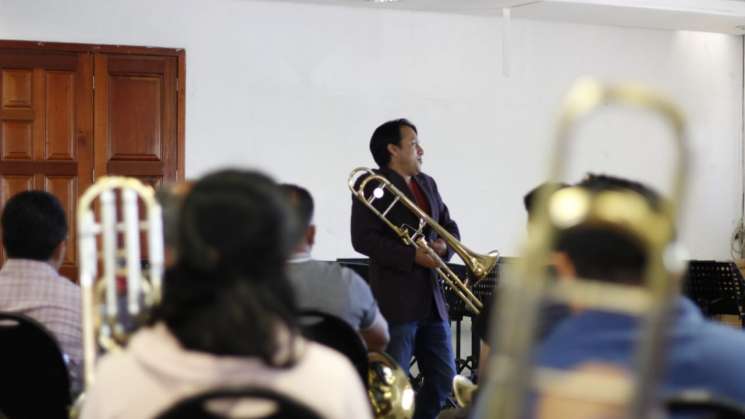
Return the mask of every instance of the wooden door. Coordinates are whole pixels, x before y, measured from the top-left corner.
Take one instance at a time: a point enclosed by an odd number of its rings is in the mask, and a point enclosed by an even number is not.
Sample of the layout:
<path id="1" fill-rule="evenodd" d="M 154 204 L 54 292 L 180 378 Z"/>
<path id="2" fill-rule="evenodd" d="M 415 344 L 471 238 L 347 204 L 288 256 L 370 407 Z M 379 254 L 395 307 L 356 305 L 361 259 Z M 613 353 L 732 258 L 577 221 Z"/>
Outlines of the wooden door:
<path id="1" fill-rule="evenodd" d="M 49 191 L 60 199 L 68 217 L 69 233 L 66 256 L 61 272 L 69 278 L 76 279 L 75 207 L 79 194 L 91 184 L 93 175 L 93 97 L 92 54 L 88 52 L 72 51 L 50 51 L 43 49 L 27 48 L 4 48 L 0 44 L 0 204 L 4 204 L 12 195 L 21 191 L 33 189 Z"/>
<path id="2" fill-rule="evenodd" d="M 184 175 L 185 50 L 179 49 L 0 40 L 0 205 L 17 192 L 32 189 L 49 191 L 60 199 L 67 213 L 70 233 L 67 245 L 68 252 L 62 270 L 63 275 L 77 281 L 77 245 L 75 239 L 75 211 L 78 198 L 96 178 L 106 175 L 121 175 L 137 177 L 149 184 L 156 185 L 164 181 L 182 180 Z M 0 263 L 5 260 L 0 247 Z"/>
<path id="3" fill-rule="evenodd" d="M 136 177 L 151 185 L 157 185 L 164 181 L 174 181 L 179 179 L 178 102 L 178 59 L 173 56 L 131 55 L 99 53 L 95 55 L 95 173 Z"/>

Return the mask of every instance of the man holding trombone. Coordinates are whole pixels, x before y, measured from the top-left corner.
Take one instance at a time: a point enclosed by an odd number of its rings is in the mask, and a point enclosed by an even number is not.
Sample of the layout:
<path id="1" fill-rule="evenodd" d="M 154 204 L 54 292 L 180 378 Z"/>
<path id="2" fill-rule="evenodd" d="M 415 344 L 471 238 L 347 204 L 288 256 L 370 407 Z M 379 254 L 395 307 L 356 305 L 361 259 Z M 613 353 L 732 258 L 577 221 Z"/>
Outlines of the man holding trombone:
<path id="1" fill-rule="evenodd" d="M 434 419 L 448 397 L 455 369 L 447 307 L 434 270 L 440 264 L 425 248 L 405 244 L 397 234 L 378 216 L 357 199 L 353 198 L 351 222 L 352 243 L 355 250 L 370 257 L 369 277 L 371 287 L 383 314 L 389 320 L 390 340 L 387 351 L 406 371 L 413 355 L 425 380 L 416 397 L 415 419 Z M 380 169 L 375 172 L 384 177 L 407 198 L 453 236 L 459 238 L 458 225 L 452 220 L 432 178 L 421 172 L 423 150 L 419 143 L 416 127 L 405 118 L 384 123 L 375 130 L 370 141 L 370 150 Z M 421 228 L 420 218 L 403 204 L 390 204 L 397 198 L 385 190 L 383 197 L 379 188 L 374 192 L 381 210 L 392 224 L 414 232 Z M 454 253 L 430 226 L 423 226 L 421 233 L 431 249 L 445 261 Z"/>

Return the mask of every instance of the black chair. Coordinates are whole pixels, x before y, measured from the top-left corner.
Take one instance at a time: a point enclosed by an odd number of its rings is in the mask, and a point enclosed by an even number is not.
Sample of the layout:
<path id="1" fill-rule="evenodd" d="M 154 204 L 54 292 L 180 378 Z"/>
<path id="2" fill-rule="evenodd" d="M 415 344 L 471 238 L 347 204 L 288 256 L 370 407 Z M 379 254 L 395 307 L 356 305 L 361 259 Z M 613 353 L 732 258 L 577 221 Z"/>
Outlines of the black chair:
<path id="1" fill-rule="evenodd" d="M 367 377 L 368 363 L 367 348 L 358 333 L 348 323 L 341 319 L 328 313 L 312 310 L 306 310 L 299 313 L 299 321 L 303 335 L 308 339 L 331 348 L 339 352 L 347 357 L 358 372 L 364 384 L 367 385 Z"/>
<path id="2" fill-rule="evenodd" d="M 0 409 L 9 419 L 34 418 L 67 418 L 71 400 L 69 374 L 62 353 L 53 335 L 41 324 L 26 316 L 0 312 L 0 369 L 4 378 L 0 381 Z"/>
<path id="3" fill-rule="evenodd" d="M 679 416 L 688 418 L 705 419 L 745 419 L 745 406 L 729 399 L 718 397 L 706 392 L 698 391 L 684 391 L 665 398 L 665 406 L 668 413 L 671 417 L 675 417 Z"/>
<path id="4" fill-rule="evenodd" d="M 286 396 L 270 390 L 251 388 L 226 388 L 213 390 L 190 397 L 178 402 L 157 416 L 156 419 L 221 419 L 225 418 L 278 419 L 322 419 L 322 417 L 310 408 L 301 403 Z M 269 402 L 273 408 L 270 412 L 265 413 L 247 412 L 221 413 L 216 410 L 229 410 L 229 406 L 243 401 L 255 401 L 264 403 Z"/>

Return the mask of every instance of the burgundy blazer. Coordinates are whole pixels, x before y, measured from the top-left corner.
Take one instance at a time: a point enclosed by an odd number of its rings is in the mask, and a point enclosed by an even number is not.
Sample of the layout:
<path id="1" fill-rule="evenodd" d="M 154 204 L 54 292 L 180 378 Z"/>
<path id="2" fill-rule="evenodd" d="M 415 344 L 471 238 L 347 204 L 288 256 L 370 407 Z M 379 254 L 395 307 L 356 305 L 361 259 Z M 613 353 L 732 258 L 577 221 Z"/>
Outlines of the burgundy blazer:
<path id="1" fill-rule="evenodd" d="M 447 308 L 443 294 L 437 283 L 438 279 L 435 271 L 415 264 L 415 248 L 405 244 L 393 231 L 368 208 L 352 196 L 351 235 L 354 249 L 370 258 L 369 273 L 370 286 L 383 314 L 389 322 L 395 324 L 427 319 L 435 313 L 442 320 L 448 320 Z M 438 191 L 435 181 L 428 175 L 422 173 L 413 177 L 429 203 L 432 218 L 456 238 L 460 238 L 457 224 L 450 217 L 449 212 Z M 418 228 L 418 218 L 401 204 L 396 204 L 387 216 L 396 226 L 407 225 L 414 229 Z M 402 176 L 386 168 L 375 171 L 386 177 L 412 201 L 417 202 Z M 382 212 L 392 200 L 391 194 L 386 194 L 383 198 L 376 200 L 374 204 Z M 428 242 L 439 237 L 428 227 L 425 231 Z M 448 248 L 448 254 L 442 259 L 446 261 L 452 256 L 452 250 Z"/>

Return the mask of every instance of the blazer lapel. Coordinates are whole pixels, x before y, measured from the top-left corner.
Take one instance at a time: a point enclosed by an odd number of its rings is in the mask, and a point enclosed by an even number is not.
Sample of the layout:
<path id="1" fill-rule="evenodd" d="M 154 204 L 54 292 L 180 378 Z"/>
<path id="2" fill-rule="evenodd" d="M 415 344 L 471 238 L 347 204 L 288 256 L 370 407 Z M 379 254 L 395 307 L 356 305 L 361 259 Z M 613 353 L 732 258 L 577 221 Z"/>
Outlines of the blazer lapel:
<path id="1" fill-rule="evenodd" d="M 404 206 L 403 203 L 398 203 L 392 213 L 392 222 L 395 218 L 394 224 L 400 225 L 405 224 L 414 229 L 418 228 L 418 220 L 415 216 L 414 213 Z M 386 168 L 379 171 L 412 202 L 416 203 L 416 200 L 412 192 L 402 176 L 392 170 Z"/>

